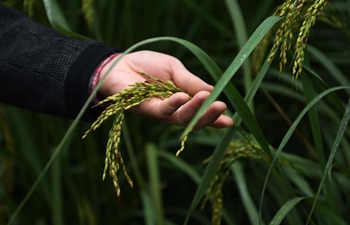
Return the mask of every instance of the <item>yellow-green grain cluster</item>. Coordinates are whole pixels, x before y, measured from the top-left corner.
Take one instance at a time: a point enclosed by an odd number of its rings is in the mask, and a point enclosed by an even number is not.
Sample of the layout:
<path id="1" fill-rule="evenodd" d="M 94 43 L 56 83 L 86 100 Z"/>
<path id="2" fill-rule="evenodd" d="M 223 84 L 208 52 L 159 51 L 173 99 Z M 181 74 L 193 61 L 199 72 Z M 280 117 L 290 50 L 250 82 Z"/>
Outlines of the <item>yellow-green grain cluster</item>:
<path id="1" fill-rule="evenodd" d="M 125 110 L 138 105 L 155 97 L 163 99 L 169 98 L 172 95 L 177 92 L 184 92 L 170 81 L 164 81 L 149 75 L 142 72 L 138 72 L 147 79 L 145 82 L 139 82 L 130 85 L 130 88 L 121 91 L 114 95 L 110 96 L 98 103 L 98 105 L 109 104 L 92 125 L 88 131 L 83 135 L 83 139 L 87 136 L 89 132 L 96 130 L 105 121 L 111 116 L 115 114 L 115 119 L 111 129 L 110 130 L 106 150 L 105 165 L 102 178 L 104 180 L 108 169 L 109 176 L 112 178 L 114 186 L 118 196 L 120 195 L 120 189 L 117 174 L 121 168 L 131 187 L 133 187 L 133 183 L 126 170 L 124 161 L 118 147 L 120 142 L 121 133 Z M 183 150 L 187 136 L 182 141 L 180 150 L 176 153 L 177 157 Z"/>
<path id="2" fill-rule="evenodd" d="M 328 0 L 314 0 L 312 4 L 305 11 L 306 0 L 288 0 L 279 7 L 275 14 L 281 17 L 285 17 L 285 18 L 278 30 L 277 30 L 274 43 L 269 57 L 269 61 L 271 61 L 275 54 L 275 50 L 280 46 L 280 62 L 279 66 L 281 72 L 287 64 L 287 53 L 291 48 L 294 41 L 295 41 L 295 51 L 293 67 L 293 73 L 297 79 L 301 73 L 302 69 L 302 64 L 304 60 L 304 54 L 309 34 L 311 28 L 315 23 L 317 18 L 322 11 Z M 299 32 L 297 36 L 296 41 L 294 36 L 296 32 L 300 26 Z"/>
<path id="3" fill-rule="evenodd" d="M 203 209 L 206 203 L 212 195 L 212 225 L 221 225 L 221 220 L 223 205 L 223 201 L 222 188 L 225 181 L 230 171 L 230 166 L 237 160 L 241 158 L 260 158 L 263 151 L 259 145 L 255 142 L 247 140 L 236 140 L 231 142 L 227 150 L 223 159 L 220 164 L 212 181 L 207 192 L 207 193 L 202 202 L 201 208 Z M 204 161 L 204 163 L 208 163 L 211 159 L 211 157 Z"/>
<path id="4" fill-rule="evenodd" d="M 92 30 L 93 28 L 94 15 L 93 0 L 83 0 L 81 1 L 82 7 L 82 11 L 83 13 L 88 26 L 89 30 Z"/>
<path id="5" fill-rule="evenodd" d="M 36 0 L 24 0 L 23 2 L 23 6 L 25 11 L 30 18 L 32 18 L 34 15 L 34 4 Z"/>

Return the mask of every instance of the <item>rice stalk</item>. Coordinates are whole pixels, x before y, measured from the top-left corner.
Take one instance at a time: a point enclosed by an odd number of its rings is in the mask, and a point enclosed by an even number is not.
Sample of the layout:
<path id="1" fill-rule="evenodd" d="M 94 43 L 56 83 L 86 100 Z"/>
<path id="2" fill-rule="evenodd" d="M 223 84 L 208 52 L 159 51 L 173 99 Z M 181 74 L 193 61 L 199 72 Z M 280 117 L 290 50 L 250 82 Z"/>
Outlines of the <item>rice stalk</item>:
<path id="1" fill-rule="evenodd" d="M 125 164 L 121 152 L 119 148 L 124 112 L 132 107 L 139 105 L 155 97 L 163 100 L 178 92 L 185 92 L 169 81 L 165 81 L 142 72 L 137 72 L 148 80 L 144 82 L 139 82 L 129 85 L 131 87 L 117 93 L 117 94 L 110 96 L 96 104 L 98 105 L 109 104 L 97 119 L 85 133 L 82 138 L 84 139 L 90 132 L 95 130 L 100 127 L 102 123 L 106 121 L 110 116 L 115 115 L 115 119 L 111 129 L 110 128 L 109 136 L 106 148 L 105 166 L 103 171 L 102 180 L 104 180 L 108 169 L 109 176 L 112 178 L 117 195 L 120 196 L 120 188 L 117 175 L 118 172 L 121 168 L 130 186 L 133 187 L 133 182 L 126 170 Z M 176 154 L 177 157 L 184 149 L 187 136 L 185 136 L 181 142 L 181 147 Z"/>

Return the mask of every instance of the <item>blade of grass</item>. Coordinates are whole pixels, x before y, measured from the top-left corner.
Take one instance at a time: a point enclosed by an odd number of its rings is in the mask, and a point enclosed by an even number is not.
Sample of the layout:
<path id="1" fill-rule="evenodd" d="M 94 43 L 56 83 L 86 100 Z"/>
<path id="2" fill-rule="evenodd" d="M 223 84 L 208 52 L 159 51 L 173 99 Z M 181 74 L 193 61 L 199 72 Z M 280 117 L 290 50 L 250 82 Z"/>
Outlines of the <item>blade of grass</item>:
<path id="1" fill-rule="evenodd" d="M 246 27 L 243 15 L 237 0 L 225 0 L 226 5 L 234 28 L 237 40 L 238 47 L 239 49 L 243 48 L 244 45 L 248 39 L 248 36 Z M 251 66 L 249 60 L 247 60 L 242 64 L 243 69 L 244 89 L 246 94 L 247 94 L 249 90 L 252 83 L 252 79 Z M 249 105 L 252 107 L 253 105 L 254 104 Z"/>
<path id="2" fill-rule="evenodd" d="M 179 158 L 174 156 L 175 155 L 164 151 L 159 151 L 157 152 L 159 156 L 167 160 L 168 161 L 178 169 L 182 171 L 186 174 L 197 184 L 200 182 L 200 176 L 199 174 L 193 167 L 189 165 Z"/>
<path id="3" fill-rule="evenodd" d="M 159 170 L 160 172 L 159 166 L 157 152 L 155 145 L 151 143 L 147 143 L 146 146 L 146 155 L 148 171 L 150 187 L 151 196 L 153 204 L 153 211 L 155 214 L 155 224 L 160 225 L 164 224 L 164 218 L 162 198 L 160 187 L 160 177 Z"/>
<path id="4" fill-rule="evenodd" d="M 311 107 L 308 113 L 311 129 L 314 141 L 314 146 L 316 150 L 317 154 L 317 157 L 320 163 L 321 168 L 323 171 L 326 165 L 326 159 L 325 152 L 322 139 L 320 124 L 319 116 L 318 115 L 318 111 L 316 107 Z M 314 85 L 311 78 L 307 72 L 304 72 L 302 76 L 301 75 L 303 85 L 304 87 L 304 91 L 306 102 L 308 103 L 313 99 L 316 94 L 315 90 L 314 89 Z M 326 181 L 325 189 L 327 201 L 328 201 L 333 209 L 336 209 L 335 204 L 336 204 L 333 196 L 332 191 L 331 185 L 329 180 Z"/>
<path id="5" fill-rule="evenodd" d="M 220 33 L 227 36 L 227 37 L 234 38 L 235 36 L 236 35 L 225 26 L 217 19 L 209 14 L 210 13 L 205 13 L 205 11 L 201 5 L 202 4 L 197 4 L 193 1 L 183 0 L 181 0 L 186 6 L 192 10 L 201 17 L 209 24 L 216 28 Z"/>
<path id="6" fill-rule="evenodd" d="M 69 36 L 81 38 L 86 39 L 91 39 L 87 37 L 74 32 L 72 30 L 70 26 L 62 12 L 56 0 L 43 0 L 47 16 L 52 27 L 64 34 Z"/>
<path id="7" fill-rule="evenodd" d="M 308 197 L 313 197 L 315 193 L 314 192 L 311 188 L 305 177 L 304 177 L 302 173 L 301 173 L 291 166 L 292 167 L 284 167 L 284 170 L 287 175 L 289 178 L 300 191 L 302 194 Z M 292 163 L 291 165 L 293 165 Z"/>
<path id="8" fill-rule="evenodd" d="M 315 47 L 309 44 L 307 49 L 310 55 L 310 56 L 314 57 L 317 61 L 319 61 L 322 66 L 329 72 L 328 74 L 333 77 L 337 82 L 338 80 L 339 85 L 350 86 L 350 83 L 348 79 L 342 72 L 334 63 L 333 61 L 329 59 L 326 55 Z"/>
<path id="9" fill-rule="evenodd" d="M 154 217 L 155 213 L 153 211 L 153 206 L 150 194 L 146 191 L 145 190 L 141 190 L 140 192 L 143 208 L 143 216 L 145 220 L 145 224 L 148 225 L 153 225 L 157 223 L 155 223 L 155 219 Z"/>
<path id="10" fill-rule="evenodd" d="M 316 72 L 307 65 L 303 65 L 303 68 L 312 76 L 313 82 L 316 85 L 322 90 L 326 90 L 330 88 L 328 84 L 321 79 Z M 343 104 L 340 100 L 338 96 L 334 93 L 329 93 L 331 94 L 327 95 L 326 99 L 328 99 L 330 103 L 332 103 L 335 107 L 340 113 L 344 113 L 345 110 Z"/>
<path id="11" fill-rule="evenodd" d="M 282 18 L 276 17 L 269 17 L 259 26 L 249 39 L 233 61 L 226 70 L 220 79 L 215 86 L 214 90 L 212 91 L 210 95 L 202 105 L 183 133 L 181 137 L 182 138 L 188 134 L 192 130 L 194 126 L 198 121 L 201 116 L 211 103 L 215 101 L 215 100 L 223 90 L 227 84 L 236 73 L 237 71 L 243 63 L 262 39 L 265 35 L 272 27 L 276 23 Z M 245 123 L 251 121 L 255 121 L 253 117 L 249 116 L 248 120 L 244 120 Z M 239 113 L 242 118 L 243 114 L 248 112 L 243 112 Z M 234 108 L 238 111 L 240 109 Z"/>
<path id="12" fill-rule="evenodd" d="M 297 197 L 299 198 L 294 198 L 286 202 L 280 209 L 276 214 L 272 220 L 269 225 L 278 225 L 282 222 L 284 218 L 298 203 L 304 199 L 306 199 L 303 197 Z"/>
<path id="13" fill-rule="evenodd" d="M 331 93 L 339 90 L 350 89 L 350 87 L 341 86 L 339 87 L 335 87 L 324 91 L 318 95 L 308 104 L 306 106 L 296 119 L 292 125 L 288 130 L 286 134 L 283 138 L 274 156 L 272 161 L 265 179 L 264 185 L 262 190 L 260 203 L 259 210 L 260 214 L 259 221 L 260 225 L 262 221 L 262 217 L 261 213 L 262 211 L 262 206 L 264 198 L 264 194 L 266 189 L 267 183 L 269 177 L 274 164 L 277 160 L 281 152 L 286 144 L 287 143 L 294 132 L 295 129 L 301 120 L 311 107 L 312 107 L 324 97 L 329 94 Z"/>
<path id="14" fill-rule="evenodd" d="M 330 93 L 330 94 L 326 96 L 327 101 L 328 99 L 329 104 L 333 105 L 338 111 L 339 113 L 344 114 L 345 110 L 343 103 L 338 96 L 334 93 Z M 322 80 L 316 73 L 317 72 L 313 71 L 310 67 L 304 65 L 305 70 L 309 72 L 312 77 L 314 84 L 318 84 L 317 85 L 319 89 L 324 90 L 329 89 L 329 85 Z M 346 133 L 349 137 L 350 135 L 350 128 L 347 128 L 346 131 Z M 349 92 L 348 90 L 344 90 L 345 92 Z"/>
<path id="15" fill-rule="evenodd" d="M 281 156 L 291 163 L 296 170 L 302 173 L 305 177 L 316 178 L 321 176 L 321 170 L 320 172 L 318 163 L 315 162 L 300 156 L 294 154 L 283 152 L 281 152 Z"/>
<path id="16" fill-rule="evenodd" d="M 136 158 L 134 149 L 130 135 L 130 134 L 126 119 L 125 121 L 124 119 L 122 126 L 123 134 L 123 138 L 125 142 L 126 148 L 128 152 L 130 159 L 131 165 L 137 181 L 137 183 L 140 188 L 145 190 L 147 188 L 146 183 L 144 180 Z"/>
<path id="17" fill-rule="evenodd" d="M 67 145 L 70 141 L 72 136 L 73 136 L 73 131 L 77 124 L 79 120 L 75 120 L 70 127 L 67 132 L 58 146 L 54 151 L 50 158 L 36 180 L 35 181 L 32 186 L 23 199 L 19 205 L 11 216 L 9 221 L 8 224 L 9 225 L 13 223 L 21 210 L 32 195 L 33 194 L 35 190 L 43 179 L 52 164 L 58 155 Z M 80 118 L 82 117 L 83 113 L 83 111 L 80 116 Z"/>
<path id="18" fill-rule="evenodd" d="M 315 207 L 317 201 L 321 192 L 323 186 L 325 182 L 330 170 L 339 145 L 342 139 L 349 121 L 350 117 L 350 97 L 342 120 L 342 121 L 338 130 L 338 132 L 332 148 L 331 153 L 328 159 L 325 169 L 323 173 L 322 179 L 319 186 L 318 190 L 313 203 L 312 208 L 309 214 L 308 220 L 306 224 L 308 224 L 310 220 Z"/>
<path id="19" fill-rule="evenodd" d="M 250 224 L 258 224 L 259 220 L 259 214 L 257 209 L 250 195 L 245 178 L 242 166 L 240 162 L 236 161 L 235 163 L 231 165 L 231 169 L 232 173 L 234 176 L 235 182 L 237 186 L 239 192 L 246 212 L 248 215 L 248 219 L 249 217 Z"/>
<path id="20" fill-rule="evenodd" d="M 323 144 L 319 120 L 318 112 L 316 107 L 311 107 L 308 113 L 312 133 L 314 141 L 314 146 L 316 150 L 320 163 L 322 170 L 325 166 L 326 162 Z M 304 94 L 306 102 L 307 103 L 309 103 L 314 98 L 316 94 L 312 80 L 307 73 L 305 73 L 301 76 L 304 89 Z"/>
<path id="21" fill-rule="evenodd" d="M 336 225 L 348 225 L 348 223 L 343 220 L 341 219 L 343 218 L 339 218 L 339 215 L 335 214 L 329 207 L 320 202 L 320 203 L 315 206 L 315 211 L 317 211 L 321 216 L 322 214 L 322 219 L 327 218 L 327 219 L 329 222 L 329 224 Z"/>

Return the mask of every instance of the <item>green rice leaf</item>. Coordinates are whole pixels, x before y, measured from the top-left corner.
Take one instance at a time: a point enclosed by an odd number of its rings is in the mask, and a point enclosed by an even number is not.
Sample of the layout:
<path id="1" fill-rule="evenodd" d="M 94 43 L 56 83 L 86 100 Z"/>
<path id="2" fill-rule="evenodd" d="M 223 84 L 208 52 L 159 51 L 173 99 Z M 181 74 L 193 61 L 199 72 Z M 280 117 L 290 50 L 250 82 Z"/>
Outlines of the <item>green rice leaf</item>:
<path id="1" fill-rule="evenodd" d="M 243 63 L 262 39 L 265 35 L 272 27 L 272 26 L 278 22 L 281 18 L 274 16 L 266 19 L 256 30 L 252 35 L 233 61 L 230 65 L 226 70 L 220 79 L 215 86 L 214 90 L 213 90 L 208 98 L 202 105 L 183 133 L 182 137 L 186 136 L 193 128 L 203 114 L 206 109 L 214 102 L 227 85 Z M 256 122 L 254 116 L 250 113 L 247 110 L 242 104 L 247 105 L 243 102 L 245 101 L 241 102 L 242 99 L 233 99 L 235 101 L 243 107 L 237 108 L 234 106 L 237 111 L 245 122 L 250 123 L 248 122 L 252 121 Z M 231 93 L 234 95 L 239 96 L 239 91 L 234 90 L 235 93 Z M 247 115 L 246 119 L 243 119 L 244 114 L 246 115 L 247 113 L 251 115 Z"/>
<path id="2" fill-rule="evenodd" d="M 264 184 L 261 196 L 259 211 L 260 211 L 260 222 L 262 221 L 262 217 L 261 213 L 262 211 L 262 206 L 264 198 L 264 194 L 265 192 L 268 180 L 270 174 L 274 164 L 277 160 L 278 159 L 281 152 L 286 144 L 289 140 L 300 121 L 309 110 L 312 107 L 324 97 L 327 95 L 331 93 L 339 90 L 350 89 L 350 87 L 340 86 L 338 87 L 331 88 L 325 91 L 324 91 L 318 95 L 308 104 L 306 106 L 303 110 L 295 120 L 291 127 L 288 130 L 286 134 L 283 138 L 274 156 L 268 171 Z"/>
<path id="3" fill-rule="evenodd" d="M 249 188 L 248 188 L 243 170 L 242 164 L 238 161 L 236 161 L 231 167 L 232 174 L 234 175 L 235 182 L 237 186 L 239 192 L 246 212 L 247 212 L 248 217 L 251 224 L 258 224 L 259 220 L 259 214 L 257 209 L 249 192 Z"/>
<path id="4" fill-rule="evenodd" d="M 322 179 L 319 186 L 311 211 L 309 214 L 307 225 L 310 220 L 315 207 L 317 201 L 322 189 L 330 170 L 337 151 L 346 129 L 350 118 L 350 98 L 349 100 L 342 121 L 338 130 L 338 132 L 332 148 L 331 153 L 328 159 L 325 169 L 323 173 Z M 350 87 L 347 88 L 350 89 Z"/>
<path id="5" fill-rule="evenodd" d="M 200 177 L 199 173 L 195 170 L 188 164 L 181 159 L 182 158 L 177 157 L 173 154 L 163 151 L 158 151 L 158 155 L 163 158 L 170 162 L 170 163 L 178 169 L 185 173 L 188 176 L 197 184 L 200 182 Z"/>
<path id="6" fill-rule="evenodd" d="M 237 44 L 239 49 L 243 48 L 244 45 L 248 39 L 248 36 L 244 19 L 242 11 L 237 0 L 225 0 L 225 1 L 232 23 L 234 27 L 237 40 Z M 246 93 L 248 93 L 248 89 L 249 90 L 252 83 L 252 75 L 250 62 L 251 61 L 247 60 L 242 64 L 243 70 L 244 88 Z"/>
<path id="7" fill-rule="evenodd" d="M 290 200 L 285 203 L 276 214 L 272 220 L 269 225 L 278 225 L 282 222 L 285 217 L 298 203 L 304 199 L 306 199 L 303 197 L 298 197 Z"/>
<path id="8" fill-rule="evenodd" d="M 76 37 L 86 39 L 91 39 L 87 37 L 74 32 L 72 30 L 63 13 L 58 4 L 56 0 L 43 0 L 43 1 L 48 18 L 51 25 L 53 27 L 57 30 L 64 34 L 72 37 Z"/>
<path id="9" fill-rule="evenodd" d="M 154 214 L 154 209 L 151 198 L 150 193 L 144 190 L 141 190 L 140 192 L 143 208 L 145 210 L 143 210 L 145 222 L 146 225 L 152 225 L 156 224 L 155 221 L 155 216 L 154 218 L 155 212 Z"/>
<path id="10" fill-rule="evenodd" d="M 326 55 L 315 47 L 309 44 L 307 49 L 310 55 L 311 56 L 315 58 L 328 72 L 329 76 L 333 76 L 334 80 L 338 81 L 338 84 L 346 86 L 344 85 L 350 86 L 350 84 L 349 80 L 343 73 L 335 64 L 335 63 L 330 60 Z"/>
<path id="11" fill-rule="evenodd" d="M 321 202 L 320 202 L 316 205 L 315 206 L 315 211 L 320 215 L 322 215 L 322 220 L 325 218 L 327 218 L 327 222 L 328 220 L 329 224 L 336 225 L 348 225 L 348 223 L 343 220 L 339 215 L 340 214 L 334 213 L 333 209 L 332 209 L 327 205 L 326 205 Z"/>
<path id="12" fill-rule="evenodd" d="M 155 219 L 156 223 L 154 224 L 160 225 L 164 224 L 164 218 L 162 198 L 160 187 L 160 175 L 159 170 L 160 172 L 157 153 L 157 150 L 154 144 L 150 143 L 149 142 L 146 146 L 146 153 L 148 172 L 150 187 L 151 196 L 153 204 L 153 213 L 155 213 Z"/>

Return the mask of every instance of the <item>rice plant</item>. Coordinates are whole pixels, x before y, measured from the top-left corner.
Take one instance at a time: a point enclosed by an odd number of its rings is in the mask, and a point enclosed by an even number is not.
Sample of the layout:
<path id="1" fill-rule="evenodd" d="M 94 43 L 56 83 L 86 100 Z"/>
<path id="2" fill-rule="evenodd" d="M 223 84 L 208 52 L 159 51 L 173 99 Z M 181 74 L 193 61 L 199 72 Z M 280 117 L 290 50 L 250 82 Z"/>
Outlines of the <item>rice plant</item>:
<path id="1" fill-rule="evenodd" d="M 350 84 L 347 73 L 350 65 L 349 44 L 350 4 L 344 0 L 239 1 L 235 0 L 175 1 L 93 1 L 89 0 L 57 1 L 53 0 L 33 1 L 6 0 L 2 2 L 23 11 L 39 22 L 53 27 L 65 34 L 82 38 L 91 38 L 125 49 L 124 54 L 140 49 L 161 51 L 178 57 L 188 69 L 216 87 L 186 129 L 159 123 L 128 113 L 128 108 L 155 96 L 164 98 L 180 90 L 165 81 L 159 81 L 147 75 L 149 82 L 136 84 L 130 88 L 137 88 L 146 94 L 141 97 L 122 97 L 128 90 L 106 99 L 110 104 L 91 129 L 100 128 L 83 139 L 79 139 L 91 125 L 77 121 L 88 107 L 87 103 L 74 121 L 29 112 L 4 105 L 0 109 L 0 224 L 253 224 L 349 224 L 350 163 L 349 96 Z M 229 108 L 227 112 L 235 121 L 234 127 L 221 130 L 207 128 L 187 136 L 202 113 L 216 98 L 225 101 Z M 114 187 L 100 179 L 102 171 L 110 174 Z M 176 157 L 176 151 L 184 146 L 186 140 L 186 150 Z M 120 166 L 126 176 L 115 177 Z M 115 113 L 115 120 L 106 120 Z M 133 189 L 127 188 L 132 183 Z M 157 95 L 146 95 L 153 92 Z"/>

